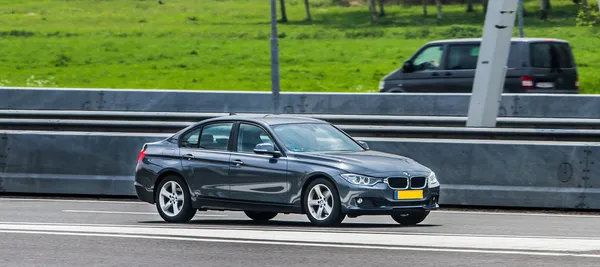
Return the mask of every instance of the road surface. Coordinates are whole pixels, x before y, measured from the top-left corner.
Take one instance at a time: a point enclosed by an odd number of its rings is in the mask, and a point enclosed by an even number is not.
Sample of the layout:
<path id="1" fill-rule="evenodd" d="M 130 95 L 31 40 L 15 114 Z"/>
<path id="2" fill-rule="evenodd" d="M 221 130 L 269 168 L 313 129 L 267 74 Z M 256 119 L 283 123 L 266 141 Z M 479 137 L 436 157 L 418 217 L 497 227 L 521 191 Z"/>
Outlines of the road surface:
<path id="1" fill-rule="evenodd" d="M 305 216 L 280 214 L 273 221 L 266 223 L 254 223 L 241 212 L 199 212 L 189 224 L 168 224 L 163 222 L 152 205 L 130 200 L 118 201 L 0 198 L 0 266 L 211 266 L 390 266 L 597 266 L 600 261 L 600 216 L 503 212 L 470 212 L 446 210 L 435 211 L 420 225 L 412 227 L 400 226 L 387 216 L 375 216 L 346 219 L 339 228 L 312 227 Z"/>

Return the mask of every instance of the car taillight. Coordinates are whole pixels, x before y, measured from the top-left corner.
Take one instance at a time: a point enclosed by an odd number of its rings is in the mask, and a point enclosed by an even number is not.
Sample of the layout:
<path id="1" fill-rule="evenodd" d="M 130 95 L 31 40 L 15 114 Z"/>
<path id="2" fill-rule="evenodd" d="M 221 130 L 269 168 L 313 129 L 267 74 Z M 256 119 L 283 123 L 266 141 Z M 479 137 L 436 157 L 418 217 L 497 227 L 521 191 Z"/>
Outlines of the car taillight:
<path id="1" fill-rule="evenodd" d="M 577 77 L 575 82 L 575 86 L 576 90 L 579 90 L 579 78 Z"/>
<path id="2" fill-rule="evenodd" d="M 146 155 L 146 151 L 147 150 L 143 149 L 139 152 L 138 159 L 138 163 L 141 162 Z"/>
<path id="3" fill-rule="evenodd" d="M 534 87 L 534 83 L 532 77 L 528 76 L 522 76 L 521 78 L 522 88 L 525 89 L 533 89 Z"/>

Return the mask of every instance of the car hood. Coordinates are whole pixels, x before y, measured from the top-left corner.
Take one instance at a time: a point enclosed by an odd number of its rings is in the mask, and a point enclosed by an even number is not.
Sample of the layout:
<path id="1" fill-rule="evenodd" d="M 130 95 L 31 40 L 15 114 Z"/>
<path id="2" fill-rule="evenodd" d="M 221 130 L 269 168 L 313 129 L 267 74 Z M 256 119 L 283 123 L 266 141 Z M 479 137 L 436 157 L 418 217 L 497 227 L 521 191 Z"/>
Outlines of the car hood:
<path id="1" fill-rule="evenodd" d="M 319 153 L 308 153 L 298 154 L 297 158 L 316 162 L 343 170 L 347 172 L 378 177 L 383 177 L 393 175 L 398 175 L 404 172 L 413 173 L 428 173 L 432 171 L 423 165 L 410 158 L 388 153 L 374 151 L 351 152 Z"/>

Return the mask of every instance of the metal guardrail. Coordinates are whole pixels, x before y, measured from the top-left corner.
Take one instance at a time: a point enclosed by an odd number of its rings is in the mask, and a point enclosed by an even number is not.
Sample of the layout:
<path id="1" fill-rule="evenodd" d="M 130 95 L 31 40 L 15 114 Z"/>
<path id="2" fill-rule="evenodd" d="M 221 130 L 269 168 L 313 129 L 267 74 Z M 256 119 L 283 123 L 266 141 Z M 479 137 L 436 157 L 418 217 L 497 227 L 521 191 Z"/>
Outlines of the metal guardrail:
<path id="1" fill-rule="evenodd" d="M 123 111 L 73 111 L 51 110 L 0 110 L 0 119 L 44 119 L 67 120 L 104 120 L 127 121 L 151 121 L 174 122 L 195 122 L 210 118 L 229 115 L 229 113 L 202 113 L 180 112 L 145 112 Z M 460 116 L 405 116 L 383 115 L 340 115 L 318 114 L 286 114 L 284 115 L 311 117 L 324 120 L 334 124 L 361 125 L 419 126 L 460 127 L 465 127 L 467 118 Z M 600 129 L 600 119 L 564 118 L 537 118 L 515 117 L 498 117 L 498 128 L 535 128 L 558 129 Z M 248 113 L 248 115 L 262 115 Z"/>
<path id="2" fill-rule="evenodd" d="M 465 139 L 484 139 L 517 140 L 566 141 L 600 141 L 600 130 L 588 129 L 539 129 L 517 128 L 480 128 L 446 127 L 401 126 L 373 125 L 335 125 L 352 136 L 369 137 L 418 138 Z M 87 132 L 119 132 L 142 133 L 173 133 L 192 124 L 192 122 L 158 121 L 123 121 L 101 120 L 68 120 L 46 119 L 0 119 L 0 128 L 6 130 L 78 131 Z"/>
<path id="3" fill-rule="evenodd" d="M 323 119 L 336 125 L 353 136 L 368 137 L 407 138 L 475 139 L 563 141 L 586 141 L 597 142 L 600 138 L 600 130 L 593 125 L 600 124 L 600 120 L 588 119 L 571 120 L 563 119 L 546 119 L 502 118 L 505 127 L 493 128 L 469 128 L 457 125 L 463 118 L 429 117 L 374 116 L 344 115 L 304 115 L 298 116 L 304 116 Z M 210 113 L 183 113 L 125 112 L 88 112 L 48 111 L 0 111 L 0 129 L 9 130 L 77 131 L 92 132 L 164 133 L 173 133 L 188 126 L 197 121 L 218 116 L 224 116 L 228 114 Z M 560 125 L 565 128 L 536 128 L 545 125 Z M 568 127 L 574 127 L 584 125 L 581 130 Z M 527 121 L 537 125 L 527 125 Z M 530 127 L 518 127 L 523 124 Z"/>

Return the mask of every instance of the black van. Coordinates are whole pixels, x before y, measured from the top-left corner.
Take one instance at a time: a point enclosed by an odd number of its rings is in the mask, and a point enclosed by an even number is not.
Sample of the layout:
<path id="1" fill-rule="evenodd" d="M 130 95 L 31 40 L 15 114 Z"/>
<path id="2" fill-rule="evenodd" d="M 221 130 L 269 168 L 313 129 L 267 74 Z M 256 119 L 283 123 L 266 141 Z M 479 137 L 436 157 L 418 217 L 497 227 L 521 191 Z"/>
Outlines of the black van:
<path id="1" fill-rule="evenodd" d="M 448 93 L 471 93 L 473 84 L 481 39 L 470 39 L 443 40 L 427 43 L 422 47 L 400 68 L 385 76 L 380 83 L 379 88 L 380 92 Z M 579 93 L 578 75 L 574 58 L 569 43 L 565 40 L 533 38 L 512 38 L 504 89 L 504 93 Z"/>

